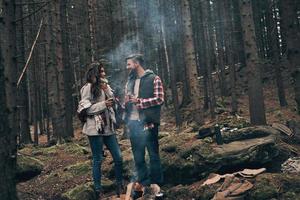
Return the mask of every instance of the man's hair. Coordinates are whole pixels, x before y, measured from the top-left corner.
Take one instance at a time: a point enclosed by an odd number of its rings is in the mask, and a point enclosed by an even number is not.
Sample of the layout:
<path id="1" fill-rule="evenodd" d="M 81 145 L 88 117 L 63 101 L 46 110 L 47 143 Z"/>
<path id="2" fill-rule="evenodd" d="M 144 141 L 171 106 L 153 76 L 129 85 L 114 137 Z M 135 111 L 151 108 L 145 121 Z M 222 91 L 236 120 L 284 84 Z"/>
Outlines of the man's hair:
<path id="1" fill-rule="evenodd" d="M 134 62 L 138 62 L 142 67 L 144 64 L 144 56 L 141 54 L 133 54 L 129 55 L 127 58 L 126 56 L 126 61 L 130 59 L 134 61 Z"/>

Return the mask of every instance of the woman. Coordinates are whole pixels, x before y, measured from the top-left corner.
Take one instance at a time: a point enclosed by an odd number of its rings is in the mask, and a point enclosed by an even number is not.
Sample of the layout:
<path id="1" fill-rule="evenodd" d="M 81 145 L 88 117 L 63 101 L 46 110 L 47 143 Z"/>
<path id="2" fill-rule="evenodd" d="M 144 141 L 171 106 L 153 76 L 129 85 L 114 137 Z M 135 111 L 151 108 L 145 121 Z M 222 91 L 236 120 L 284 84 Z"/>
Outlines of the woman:
<path id="1" fill-rule="evenodd" d="M 104 143 L 113 157 L 117 187 L 116 192 L 119 197 L 122 187 L 122 183 L 123 179 L 122 174 L 122 160 L 121 151 L 116 136 L 114 128 L 114 124 L 116 121 L 114 111 L 112 107 L 114 104 L 114 97 L 112 91 L 105 78 L 105 71 L 102 63 L 94 62 L 90 66 L 86 76 L 86 84 L 81 89 L 81 101 L 79 102 L 78 113 L 85 111 L 87 116 L 83 128 L 82 132 L 88 136 L 89 141 L 92 152 L 93 162 L 93 178 L 95 190 L 99 198 L 101 198 L 101 163 L 103 158 L 102 149 Z"/>

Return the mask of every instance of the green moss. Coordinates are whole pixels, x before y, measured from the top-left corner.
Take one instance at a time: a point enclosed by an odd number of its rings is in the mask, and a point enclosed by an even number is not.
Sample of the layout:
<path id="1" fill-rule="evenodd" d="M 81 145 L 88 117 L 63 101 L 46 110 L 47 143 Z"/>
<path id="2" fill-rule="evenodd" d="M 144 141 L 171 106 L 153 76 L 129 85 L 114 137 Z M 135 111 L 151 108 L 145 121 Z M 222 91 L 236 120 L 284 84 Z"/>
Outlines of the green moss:
<path id="1" fill-rule="evenodd" d="M 277 191 L 275 187 L 271 185 L 266 185 L 269 183 L 266 183 L 262 185 L 257 185 L 255 190 L 251 193 L 251 199 L 256 200 L 268 200 L 277 197 Z"/>
<path id="2" fill-rule="evenodd" d="M 65 146 L 64 149 L 65 151 L 70 154 L 82 155 L 87 154 L 90 152 L 88 148 L 84 147 L 81 146 L 75 143 L 68 143 L 63 145 Z"/>
<path id="3" fill-rule="evenodd" d="M 29 145 L 24 148 L 22 148 L 19 152 L 24 154 L 37 156 L 42 155 L 50 155 L 57 154 L 57 147 L 56 145 L 49 147 L 35 147 L 31 145 Z"/>
<path id="4" fill-rule="evenodd" d="M 81 185 L 79 185 L 63 194 L 63 197 L 68 199 L 71 200 L 94 200 L 96 199 L 95 192 L 93 188 L 93 183 L 89 182 Z M 104 192 L 108 192 L 112 191 L 115 187 L 114 183 L 110 180 L 105 178 L 104 177 L 101 181 L 102 188 Z"/>
<path id="5" fill-rule="evenodd" d="M 45 177 L 43 181 L 43 183 L 45 183 L 49 185 L 50 185 L 57 182 L 57 178 L 58 179 L 61 181 L 66 181 L 74 178 L 74 175 L 71 173 L 69 172 L 55 171 Z"/>
<path id="6" fill-rule="evenodd" d="M 74 165 L 68 166 L 67 169 L 71 174 L 75 176 L 79 176 L 83 175 L 88 174 L 91 172 L 91 167 L 92 169 L 90 161 L 88 161 L 81 163 L 77 163 Z"/>
<path id="7" fill-rule="evenodd" d="M 33 165 L 39 168 L 43 168 L 44 164 L 39 160 L 33 157 L 31 157 L 23 155 L 18 155 L 17 162 L 18 167 L 20 167 L 20 169 L 27 169 L 25 168 L 31 165 Z"/>
<path id="8" fill-rule="evenodd" d="M 27 180 L 41 173 L 42 169 L 43 169 L 44 165 L 41 161 L 33 157 L 26 156 L 22 155 L 19 155 L 17 159 L 17 173 L 16 175 L 18 180 Z"/>
<path id="9" fill-rule="evenodd" d="M 180 157 L 184 158 L 185 159 L 190 159 L 194 157 L 201 158 L 207 157 L 212 154 L 212 149 L 209 144 L 205 143 L 204 142 L 200 140 L 197 140 L 195 141 L 189 145 L 181 145 L 179 153 Z"/>
<path id="10" fill-rule="evenodd" d="M 34 155 L 53 155 L 57 154 L 59 149 L 64 150 L 69 154 L 82 155 L 87 154 L 91 151 L 86 147 L 84 147 L 78 144 L 74 143 L 63 143 L 65 144 L 60 144 L 49 147 L 31 147 L 29 146 L 22 149 L 19 151 L 22 153 Z"/>
<path id="11" fill-rule="evenodd" d="M 283 194 L 281 199 L 288 200 L 300 200 L 300 193 L 297 193 L 293 191 L 289 191 Z"/>
<path id="12" fill-rule="evenodd" d="M 35 156 L 44 155 L 57 155 L 58 153 L 57 145 L 53 145 L 55 146 L 47 147 L 33 147 L 32 150 L 32 155 L 37 155 Z"/>
<path id="13" fill-rule="evenodd" d="M 92 172 L 90 161 L 88 161 L 81 163 L 77 163 L 73 165 L 71 165 L 62 170 L 53 171 L 52 173 L 45 177 L 44 182 L 48 184 L 49 184 L 53 183 L 57 181 L 57 179 L 60 179 L 60 181 L 64 181 L 69 180 L 74 178 L 74 177 L 87 175 L 91 175 L 91 170 Z"/>
<path id="14" fill-rule="evenodd" d="M 85 183 L 87 184 L 79 185 L 63 194 L 63 197 L 68 199 L 71 200 L 95 200 L 96 198 L 95 193 L 92 186 L 92 183 Z"/>
<path id="15" fill-rule="evenodd" d="M 104 192 L 109 192 L 113 190 L 114 190 L 115 186 L 114 182 L 106 178 L 102 178 L 101 182 L 102 188 Z"/>

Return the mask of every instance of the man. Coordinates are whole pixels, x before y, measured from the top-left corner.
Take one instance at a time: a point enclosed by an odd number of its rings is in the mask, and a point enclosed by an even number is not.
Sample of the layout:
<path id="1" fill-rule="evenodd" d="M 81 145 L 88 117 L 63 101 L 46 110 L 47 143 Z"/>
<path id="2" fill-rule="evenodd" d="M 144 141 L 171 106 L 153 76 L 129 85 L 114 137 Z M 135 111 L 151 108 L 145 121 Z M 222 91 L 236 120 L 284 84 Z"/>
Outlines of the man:
<path id="1" fill-rule="evenodd" d="M 137 179 L 136 181 L 146 187 L 152 184 L 162 184 L 163 180 L 161 165 L 159 154 L 158 129 L 160 122 L 160 116 L 161 106 L 164 102 L 164 93 L 161 79 L 150 70 L 144 70 L 144 60 L 142 54 L 135 54 L 126 58 L 127 68 L 130 71 L 125 91 L 125 119 L 127 123 L 135 164 L 137 175 Z M 145 150 L 147 149 L 150 160 L 150 174 L 145 161 Z"/>

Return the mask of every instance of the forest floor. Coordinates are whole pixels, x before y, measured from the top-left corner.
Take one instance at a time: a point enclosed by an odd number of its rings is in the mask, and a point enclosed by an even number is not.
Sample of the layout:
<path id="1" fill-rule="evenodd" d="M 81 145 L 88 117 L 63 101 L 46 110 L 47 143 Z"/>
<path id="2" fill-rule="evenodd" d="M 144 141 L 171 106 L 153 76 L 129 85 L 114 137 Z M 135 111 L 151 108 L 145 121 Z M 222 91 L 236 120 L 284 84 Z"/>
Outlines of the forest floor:
<path id="1" fill-rule="evenodd" d="M 23 200 L 54 200 L 65 199 L 60 195 L 78 185 L 89 182 L 91 182 L 91 169 L 80 169 L 76 176 L 64 175 L 64 172 L 72 172 L 72 169 L 79 163 L 91 163 L 91 158 L 90 151 L 87 147 L 87 151 L 83 153 L 79 150 L 69 148 L 69 144 L 64 144 L 60 145 L 56 145 L 50 152 L 44 152 L 41 147 L 28 146 L 20 151 L 20 154 L 30 155 L 44 163 L 44 167 L 41 174 L 27 181 L 19 183 L 17 187 L 20 199 Z M 296 108 L 293 95 L 295 93 L 290 89 L 286 91 L 288 103 L 288 107 L 281 108 L 278 103 L 276 90 L 270 86 L 265 88 L 264 92 L 265 96 L 266 115 L 268 124 L 272 124 L 274 122 L 285 124 L 287 120 L 294 119 L 299 125 L 300 121 L 300 117 L 296 112 Z M 168 132 L 176 132 L 175 119 L 173 118 L 171 109 L 164 108 L 163 116 L 160 131 L 161 133 Z M 248 97 L 246 94 L 239 97 L 239 116 L 249 121 L 248 101 Z M 208 124 L 213 123 L 217 123 L 220 118 L 225 118 L 230 117 L 229 112 L 226 112 L 230 105 L 230 98 L 221 100 L 219 98 L 218 103 L 224 105 L 225 111 L 221 114 L 217 115 L 216 120 L 211 120 L 207 114 L 205 123 Z M 88 147 L 87 141 L 85 136 L 81 134 L 81 130 L 78 122 L 75 126 L 75 137 L 73 143 Z M 184 122 L 182 129 L 178 132 L 188 132 L 191 128 L 191 124 Z M 122 151 L 130 148 L 129 144 L 127 140 L 121 140 L 121 147 Z M 39 143 L 42 147 L 46 145 L 46 135 L 41 135 L 39 139 Z M 107 157 L 104 160 L 103 165 L 110 164 L 112 161 L 111 157 L 106 150 Z M 118 130 L 118 135 L 121 139 L 122 130 Z M 297 149 L 300 150 L 300 146 L 296 146 Z"/>

